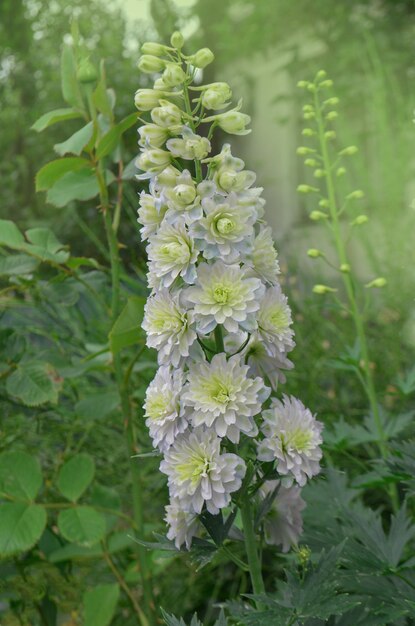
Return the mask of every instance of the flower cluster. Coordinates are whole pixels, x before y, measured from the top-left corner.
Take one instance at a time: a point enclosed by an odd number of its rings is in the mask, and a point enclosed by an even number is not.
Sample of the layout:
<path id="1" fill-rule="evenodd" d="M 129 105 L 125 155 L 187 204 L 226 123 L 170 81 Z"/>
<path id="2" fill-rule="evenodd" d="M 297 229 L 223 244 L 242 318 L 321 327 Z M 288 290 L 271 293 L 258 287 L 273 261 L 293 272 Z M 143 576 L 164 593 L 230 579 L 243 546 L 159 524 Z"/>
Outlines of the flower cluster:
<path id="1" fill-rule="evenodd" d="M 139 69 L 156 76 L 153 89 L 138 89 L 134 102 L 139 110 L 150 114 L 139 129 L 138 179 L 148 182 L 148 191 L 141 192 L 138 216 L 143 241 L 147 241 L 148 281 L 152 292 L 146 304 L 143 327 L 147 334 L 147 346 L 157 349 L 159 370 L 148 388 L 144 407 L 146 420 L 153 443 L 164 456 L 159 469 L 167 476 L 171 501 L 166 510 L 169 538 L 189 549 L 193 537 L 202 532 L 199 516 L 204 510 L 213 515 L 228 506 L 245 481 L 247 458 L 254 462 L 258 479 L 263 461 L 273 461 L 281 478 L 273 506 L 265 523 L 266 538 L 282 545 L 286 551 L 301 533 L 301 510 L 300 485 L 319 471 L 321 426 L 299 400 L 285 397 L 283 403 L 269 397 L 292 365 L 287 356 L 294 346 L 291 311 L 279 282 L 279 266 L 270 228 L 264 222 L 264 202 L 254 172 L 245 169 L 244 161 L 232 155 L 230 144 L 225 143 L 218 155 L 212 155 L 211 138 L 216 127 L 235 135 L 246 135 L 250 117 L 240 112 L 241 104 L 228 111 L 233 93 L 227 83 L 193 84 L 195 73 L 213 60 L 211 51 L 205 48 L 187 57 L 182 51 L 183 37 L 175 32 L 169 46 L 152 43 L 144 44 Z M 265 499 L 274 489 L 273 483 L 266 483 L 258 492 Z"/>

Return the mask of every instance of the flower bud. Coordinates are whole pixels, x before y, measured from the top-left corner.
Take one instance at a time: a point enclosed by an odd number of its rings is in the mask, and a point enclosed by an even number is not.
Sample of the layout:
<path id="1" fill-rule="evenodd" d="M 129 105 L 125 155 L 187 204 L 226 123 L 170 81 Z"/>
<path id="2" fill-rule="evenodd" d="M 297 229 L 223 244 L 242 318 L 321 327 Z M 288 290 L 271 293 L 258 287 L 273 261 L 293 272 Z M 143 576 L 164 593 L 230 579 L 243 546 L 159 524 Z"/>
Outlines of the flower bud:
<path id="1" fill-rule="evenodd" d="M 177 49 L 181 49 L 183 47 L 184 43 L 184 38 L 181 32 L 177 31 L 175 31 L 171 36 L 170 42 L 173 47 Z"/>
<path id="2" fill-rule="evenodd" d="M 326 78 L 327 74 L 328 73 L 324 70 L 319 70 L 316 75 L 316 80 L 319 81 L 324 80 Z"/>
<path id="3" fill-rule="evenodd" d="M 309 167 L 315 167 L 318 165 L 318 161 L 314 159 L 310 158 L 306 159 L 305 158 L 304 164 Z"/>
<path id="4" fill-rule="evenodd" d="M 204 68 L 208 65 L 213 62 L 214 58 L 213 52 L 208 48 L 203 48 L 199 50 L 192 56 L 191 55 L 190 62 L 192 65 L 200 69 Z"/>
<path id="5" fill-rule="evenodd" d="M 336 138 L 336 132 L 333 130 L 329 130 L 324 133 L 324 137 L 328 140 L 331 140 Z"/>
<path id="6" fill-rule="evenodd" d="M 160 99 L 159 102 L 161 106 L 157 106 L 151 111 L 151 115 L 152 121 L 156 124 L 160 126 L 165 127 L 175 126 L 181 124 L 182 118 L 182 112 L 178 106 L 164 99 Z"/>
<path id="7" fill-rule="evenodd" d="M 326 176 L 326 171 L 322 169 L 316 169 L 314 173 L 314 177 L 317 178 L 322 178 Z"/>
<path id="8" fill-rule="evenodd" d="M 139 145 L 144 146 L 149 145 L 153 147 L 158 148 L 164 144 L 168 137 L 168 132 L 166 129 L 155 124 L 148 124 L 141 126 L 138 130 L 140 137 Z"/>
<path id="9" fill-rule="evenodd" d="M 77 78 L 79 82 L 83 84 L 94 83 L 97 79 L 97 72 L 94 66 L 87 57 L 86 59 L 81 59 L 79 67 L 77 71 Z"/>
<path id="10" fill-rule="evenodd" d="M 343 167 L 338 167 L 336 171 L 336 176 L 338 177 L 342 176 L 346 173 L 346 169 Z"/>
<path id="11" fill-rule="evenodd" d="M 310 120 L 315 118 L 315 112 L 311 111 L 303 114 L 304 119 L 306 120 Z"/>
<path id="12" fill-rule="evenodd" d="M 234 221 L 227 217 L 221 217 L 216 223 L 216 227 L 219 233 L 223 234 L 227 234 L 229 233 L 234 229 L 235 225 Z"/>
<path id="13" fill-rule="evenodd" d="M 349 194 L 348 193 L 347 199 L 360 199 L 364 197 L 364 192 L 361 190 L 354 190 L 354 191 Z"/>
<path id="14" fill-rule="evenodd" d="M 310 249 L 307 251 L 307 255 L 311 258 L 317 258 L 325 255 L 319 250 L 317 249 Z"/>
<path id="15" fill-rule="evenodd" d="M 330 204 L 329 205 L 329 200 L 326 198 L 324 198 L 319 201 L 319 206 L 323 208 L 329 208 Z"/>
<path id="16" fill-rule="evenodd" d="M 339 98 L 337 97 L 331 97 L 324 101 L 323 104 L 327 106 L 336 106 L 339 102 Z"/>
<path id="17" fill-rule="evenodd" d="M 321 284 L 315 284 L 313 288 L 313 292 L 319 295 L 324 295 L 331 292 L 336 292 L 337 290 L 338 289 L 331 288 L 328 286 Z"/>
<path id="18" fill-rule="evenodd" d="M 318 220 L 328 219 L 329 216 L 327 214 L 317 210 L 315 210 L 310 213 L 310 219 L 314 221 L 320 221 Z"/>
<path id="19" fill-rule="evenodd" d="M 158 105 L 161 94 L 156 91 L 152 89 L 139 89 L 135 94 L 134 102 L 137 109 L 144 111 L 148 111 L 152 109 Z"/>
<path id="20" fill-rule="evenodd" d="M 155 42 L 145 42 L 141 47 L 141 51 L 143 55 L 147 55 L 162 56 L 166 53 L 167 49 L 166 46 Z"/>
<path id="21" fill-rule="evenodd" d="M 302 80 L 297 82 L 297 87 L 302 88 L 308 88 L 309 82 L 304 80 Z"/>
<path id="22" fill-rule="evenodd" d="M 365 285 L 366 288 L 382 288 L 387 285 L 387 280 L 383 277 L 378 277 Z"/>
<path id="23" fill-rule="evenodd" d="M 175 63 L 168 63 L 163 73 L 162 79 L 165 84 L 170 87 L 173 87 L 183 83 L 186 78 L 186 74 L 180 65 Z"/>
<path id="24" fill-rule="evenodd" d="M 305 136 L 310 137 L 315 135 L 316 133 L 317 132 L 310 128 L 304 128 L 302 131 L 302 135 Z"/>
<path id="25" fill-rule="evenodd" d="M 209 110 L 217 110 L 223 108 L 227 102 L 231 99 L 232 95 L 232 91 L 227 83 L 215 83 L 208 86 L 208 88 L 202 92 L 201 98 L 201 102 L 204 107 Z"/>
<path id="26" fill-rule="evenodd" d="M 156 56 L 152 55 L 145 54 L 139 59 L 138 66 L 139 70 L 145 73 L 154 73 L 159 72 L 163 70 L 165 66 L 165 61 Z"/>
<path id="27" fill-rule="evenodd" d="M 177 178 L 180 174 L 179 170 L 169 164 L 166 168 L 157 175 L 157 182 L 161 185 L 167 187 L 173 187 L 176 183 Z"/>
<path id="28" fill-rule="evenodd" d="M 144 150 L 138 158 L 136 162 L 138 168 L 146 172 L 155 172 L 160 171 L 166 167 L 170 162 L 170 153 L 166 151 L 156 148 Z"/>
<path id="29" fill-rule="evenodd" d="M 163 91 L 168 90 L 168 85 L 164 82 L 163 77 L 159 77 L 154 81 L 153 88 L 154 89 L 158 91 Z"/>
<path id="30" fill-rule="evenodd" d="M 216 121 L 219 127 L 226 132 L 230 134 L 241 135 L 247 134 L 252 131 L 246 129 L 246 125 L 250 123 L 251 119 L 249 115 L 236 111 L 229 111 L 216 116 Z"/>
<path id="31" fill-rule="evenodd" d="M 318 192 L 319 190 L 318 188 L 310 186 L 311 185 L 302 184 L 297 186 L 297 192 L 304 194 L 310 193 L 313 192 Z"/>
<path id="32" fill-rule="evenodd" d="M 331 121 L 337 118 L 338 117 L 338 113 L 335 111 L 331 111 L 327 113 L 326 118 L 329 121 Z"/>
<path id="33" fill-rule="evenodd" d="M 316 150 L 305 146 L 299 146 L 296 151 L 297 155 L 299 155 L 303 156 L 308 154 L 312 154 L 316 153 Z"/>
<path id="34" fill-rule="evenodd" d="M 348 263 L 344 263 L 340 265 L 340 268 L 339 268 L 342 273 L 350 273 L 351 269 L 350 265 Z"/>
<path id="35" fill-rule="evenodd" d="M 333 86 L 334 83 L 333 82 L 331 79 L 327 79 L 320 83 L 320 86 L 324 88 L 328 88 Z"/>
<path id="36" fill-rule="evenodd" d="M 351 223 L 352 226 L 358 225 L 362 225 L 368 222 L 369 220 L 368 216 L 364 214 L 357 216 Z"/>
<path id="37" fill-rule="evenodd" d="M 190 205 L 195 199 L 196 195 L 196 190 L 194 186 L 185 184 L 179 184 L 173 190 L 175 198 L 177 202 L 184 206 Z"/>
<path id="38" fill-rule="evenodd" d="M 358 152 L 358 148 L 355 146 L 348 146 L 339 152 L 339 155 L 342 156 L 348 156 L 353 155 Z"/>

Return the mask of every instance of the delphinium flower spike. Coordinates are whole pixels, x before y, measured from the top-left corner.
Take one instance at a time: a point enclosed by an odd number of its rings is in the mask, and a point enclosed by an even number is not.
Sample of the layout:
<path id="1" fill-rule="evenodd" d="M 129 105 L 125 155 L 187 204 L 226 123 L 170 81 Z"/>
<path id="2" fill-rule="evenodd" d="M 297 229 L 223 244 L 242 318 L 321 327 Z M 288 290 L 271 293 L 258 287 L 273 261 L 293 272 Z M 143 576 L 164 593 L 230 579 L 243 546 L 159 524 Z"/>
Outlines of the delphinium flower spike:
<path id="1" fill-rule="evenodd" d="M 263 499 L 278 485 L 279 493 L 264 522 L 267 540 L 281 545 L 285 551 L 298 540 L 301 530 L 301 486 L 319 471 L 321 423 L 296 398 L 268 399 L 285 379 L 283 371 L 293 367 L 287 355 L 295 347 L 290 307 L 279 283 L 279 264 L 270 229 L 265 222 L 262 189 L 255 186 L 255 173 L 246 169 L 243 160 L 233 155 L 230 144 L 225 142 L 218 154 L 212 154 L 211 138 L 217 127 L 231 135 L 246 135 L 251 118 L 240 111 L 242 102 L 231 109 L 232 90 L 224 81 L 203 85 L 193 83 L 196 72 L 214 60 L 212 52 L 206 48 L 188 56 L 183 53 L 183 37 L 174 32 L 170 46 L 144 43 L 139 69 L 156 76 L 153 89 L 139 89 L 134 100 L 137 107 L 147 118 L 139 129 L 138 179 L 148 182 L 148 191 L 141 192 L 138 214 L 142 239 L 147 242 L 150 296 L 146 305 L 143 326 L 147 334 L 147 346 L 157 349 L 159 369 L 147 392 L 145 407 L 146 422 L 155 447 L 164 455 L 159 469 L 167 475 L 170 503 L 165 511 L 169 537 L 179 547 L 191 547 L 192 539 L 204 531 L 199 515 L 215 515 L 233 503 L 244 509 L 243 520 L 253 524 L 248 507 L 250 498 Z M 274 482 L 265 481 L 263 465 L 275 464 Z M 261 588 L 257 575 L 252 577 L 254 588 Z M 250 566 L 255 553 L 247 549 Z M 253 534 L 245 528 L 246 539 Z"/>

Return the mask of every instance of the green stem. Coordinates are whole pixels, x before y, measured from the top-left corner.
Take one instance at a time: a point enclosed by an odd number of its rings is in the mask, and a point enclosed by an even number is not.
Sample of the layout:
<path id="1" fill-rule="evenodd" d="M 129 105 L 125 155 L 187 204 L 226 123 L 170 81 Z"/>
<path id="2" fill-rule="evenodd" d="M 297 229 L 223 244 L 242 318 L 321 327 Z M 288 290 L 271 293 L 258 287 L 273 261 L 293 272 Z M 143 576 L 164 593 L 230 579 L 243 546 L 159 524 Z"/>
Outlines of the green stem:
<path id="1" fill-rule="evenodd" d="M 186 113 L 188 114 L 189 118 L 189 124 L 193 132 L 195 132 L 195 126 L 191 106 L 189 94 L 188 86 L 187 82 L 183 82 L 183 94 Z M 197 159 L 194 160 L 195 168 L 195 174 L 196 182 L 199 183 L 203 180 L 202 169 L 200 161 Z"/>
<path id="2" fill-rule="evenodd" d="M 369 352 L 363 320 L 358 306 L 353 281 L 351 275 L 347 273 L 342 273 L 343 280 L 350 305 L 351 312 L 360 346 L 362 361 L 361 366 L 364 373 L 366 391 L 378 434 L 380 451 L 383 458 L 388 456 L 385 433 L 382 425 L 373 377 L 370 362 Z M 325 127 L 318 94 L 316 89 L 314 98 L 319 140 L 321 148 L 323 161 L 331 221 L 334 239 L 340 264 L 349 264 L 345 247 L 342 237 L 331 164 L 325 131 Z M 389 491 L 394 511 L 399 508 L 398 498 L 395 484 L 390 486 Z"/>
<path id="3" fill-rule="evenodd" d="M 265 588 L 262 576 L 261 564 L 256 545 L 256 538 L 254 528 L 252 511 L 251 509 L 249 496 L 246 493 L 240 508 L 242 521 L 243 525 L 245 545 L 248 560 L 249 568 L 253 591 L 257 595 L 263 595 L 265 592 Z M 261 603 L 257 603 L 257 609 L 261 608 Z"/>
<path id="4" fill-rule="evenodd" d="M 223 333 L 221 325 L 218 324 L 215 328 L 214 332 L 216 344 L 217 352 L 220 353 L 224 352 L 224 346 Z"/>
<path id="5" fill-rule="evenodd" d="M 115 376 L 120 397 L 125 426 L 126 439 L 132 484 L 133 517 L 138 534 L 142 537 L 144 532 L 142 489 L 140 470 L 137 461 L 133 458 L 137 451 L 136 439 L 128 387 L 124 383 L 124 379 L 121 358 L 119 353 L 113 353 L 113 360 Z M 120 309 L 120 263 L 118 242 L 111 218 L 108 194 L 101 168 L 99 163 L 96 170 L 100 191 L 101 206 L 104 214 L 105 227 L 110 255 L 112 286 L 112 294 L 111 315 L 112 323 L 116 322 Z M 137 543 L 135 547 L 140 568 L 143 590 L 143 597 L 146 614 L 151 624 L 155 622 L 154 613 L 154 606 L 150 571 L 145 548 Z"/>

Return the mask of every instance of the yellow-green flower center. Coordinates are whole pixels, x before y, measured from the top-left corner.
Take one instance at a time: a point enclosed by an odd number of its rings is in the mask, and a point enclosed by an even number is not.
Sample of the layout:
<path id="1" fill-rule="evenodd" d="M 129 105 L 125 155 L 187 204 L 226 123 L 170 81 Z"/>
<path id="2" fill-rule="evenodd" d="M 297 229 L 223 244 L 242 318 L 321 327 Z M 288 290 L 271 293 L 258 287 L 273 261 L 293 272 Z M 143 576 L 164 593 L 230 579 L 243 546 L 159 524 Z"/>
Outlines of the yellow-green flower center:
<path id="1" fill-rule="evenodd" d="M 303 430 L 299 428 L 295 429 L 287 434 L 282 434 L 281 437 L 282 447 L 285 452 L 289 448 L 294 448 L 298 452 L 303 452 L 307 450 L 311 441 L 311 432 Z"/>
<path id="2" fill-rule="evenodd" d="M 234 230 L 235 225 L 234 221 L 227 217 L 222 217 L 217 220 L 216 225 L 217 230 L 221 234 L 228 234 Z"/>
<path id="3" fill-rule="evenodd" d="M 185 253 L 184 247 L 178 242 L 170 242 L 162 245 L 160 249 L 162 254 L 169 259 L 174 260 L 181 258 Z"/>
<path id="4" fill-rule="evenodd" d="M 228 302 L 231 291 L 230 287 L 222 286 L 218 286 L 214 288 L 213 293 L 214 298 L 215 302 L 222 304 L 224 304 Z"/>
<path id="5" fill-rule="evenodd" d="M 208 458 L 200 452 L 200 454 L 194 453 L 183 463 L 176 466 L 176 471 L 180 479 L 184 481 L 190 481 L 194 487 L 202 477 L 208 476 L 211 470 L 210 463 L 210 459 Z"/>
<path id="6" fill-rule="evenodd" d="M 167 412 L 168 404 L 168 399 L 161 395 L 155 395 L 157 396 L 150 397 L 146 405 L 146 412 L 147 416 L 152 420 L 157 420 L 165 416 Z"/>
<path id="7" fill-rule="evenodd" d="M 276 307 L 268 317 L 269 323 L 273 326 L 276 331 L 281 331 L 286 329 L 289 325 L 289 321 L 287 313 L 283 307 Z"/>

